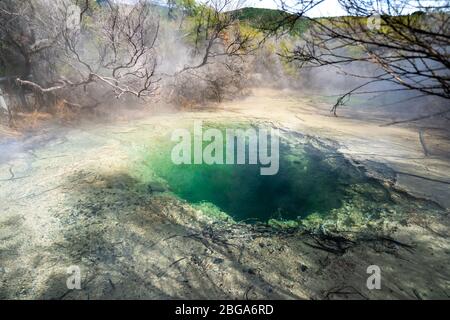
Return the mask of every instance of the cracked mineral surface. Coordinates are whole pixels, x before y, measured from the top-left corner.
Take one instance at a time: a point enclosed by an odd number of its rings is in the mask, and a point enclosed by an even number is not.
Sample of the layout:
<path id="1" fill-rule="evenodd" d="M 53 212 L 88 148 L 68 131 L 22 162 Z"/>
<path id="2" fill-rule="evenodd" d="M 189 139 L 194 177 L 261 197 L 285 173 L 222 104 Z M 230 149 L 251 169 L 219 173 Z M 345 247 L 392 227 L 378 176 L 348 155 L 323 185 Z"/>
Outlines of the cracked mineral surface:
<path id="1" fill-rule="evenodd" d="M 450 271 L 448 264 L 450 253 L 448 209 L 450 205 L 450 161 L 448 136 L 445 130 L 437 129 L 422 131 L 413 126 L 382 126 L 382 122 L 371 114 L 345 112 L 339 117 L 330 117 L 327 106 L 311 97 L 300 96 L 288 91 L 257 90 L 245 99 L 195 111 L 154 115 L 139 119 L 103 124 L 85 123 L 69 127 L 56 127 L 32 136 L 3 139 L 0 160 L 0 181 L 2 210 L 0 216 L 0 298 L 5 299 L 105 299 L 110 298 L 269 299 L 375 299 L 398 298 L 415 299 L 448 298 L 450 294 Z M 340 159 L 376 182 L 377 187 L 368 191 L 361 185 L 351 186 L 354 201 L 337 208 L 329 208 L 327 215 L 311 214 L 298 221 L 273 219 L 270 223 L 248 223 L 238 221 L 209 203 L 192 203 L 178 196 L 163 177 L 142 176 L 140 150 L 157 145 L 163 133 L 190 123 L 195 119 L 262 124 L 278 128 L 294 144 L 307 142 L 339 156 L 326 159 L 338 169 L 343 164 L 332 162 Z M 380 267 L 382 275 L 381 290 L 369 290 L 366 285 L 367 267 L 374 264 Z M 68 290 L 67 285 L 67 267 L 80 266 L 82 290 Z M 377 201 L 389 197 L 387 206 L 371 206 L 359 195 L 367 193 Z"/>

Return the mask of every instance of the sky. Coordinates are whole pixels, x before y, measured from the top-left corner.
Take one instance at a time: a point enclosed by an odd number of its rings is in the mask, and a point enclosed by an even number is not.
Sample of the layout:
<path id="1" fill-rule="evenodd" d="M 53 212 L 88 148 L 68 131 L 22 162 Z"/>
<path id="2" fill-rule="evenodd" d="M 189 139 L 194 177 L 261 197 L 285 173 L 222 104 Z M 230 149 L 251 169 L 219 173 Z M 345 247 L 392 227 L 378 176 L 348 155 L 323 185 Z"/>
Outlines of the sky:
<path id="1" fill-rule="evenodd" d="M 448 11 L 449 1 L 447 0 L 399 0 L 390 2 L 394 8 L 398 6 L 402 14 L 411 13 L 418 10 L 425 10 L 440 7 L 443 11 L 445 6 Z M 305 14 L 310 17 L 337 16 L 346 15 L 346 11 L 340 6 L 338 0 L 325 0 Z M 273 9 L 281 8 L 280 3 L 281 0 L 236 0 L 244 2 L 244 6 L 250 7 L 269 8 Z M 391 14 L 398 14 L 398 12 L 390 12 L 386 6 L 387 1 L 379 1 L 380 8 L 372 8 Z M 295 4 L 298 0 L 282 0 L 289 4 Z M 205 0 L 196 0 L 200 2 Z"/>

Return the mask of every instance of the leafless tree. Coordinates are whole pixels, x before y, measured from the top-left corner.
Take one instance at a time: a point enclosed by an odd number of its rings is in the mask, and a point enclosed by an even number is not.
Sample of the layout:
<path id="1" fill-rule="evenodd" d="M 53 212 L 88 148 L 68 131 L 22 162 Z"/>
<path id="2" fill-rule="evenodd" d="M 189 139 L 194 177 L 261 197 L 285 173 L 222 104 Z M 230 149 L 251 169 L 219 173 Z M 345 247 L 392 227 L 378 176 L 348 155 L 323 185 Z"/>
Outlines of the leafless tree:
<path id="1" fill-rule="evenodd" d="M 68 105 L 81 105 L 77 102 L 68 102 L 67 97 L 73 96 L 81 90 L 89 93 L 88 86 L 95 84 L 97 92 L 102 92 L 103 96 L 112 95 L 117 98 L 127 95 L 143 98 L 151 96 L 157 88 L 158 77 L 155 75 L 156 59 L 155 45 L 159 29 L 159 21 L 146 1 L 139 1 L 133 5 L 120 4 L 116 2 L 110 2 L 101 10 L 93 10 L 94 3 L 90 1 L 61 0 L 56 2 L 44 0 L 23 0 L 18 2 L 7 1 L 0 3 L 0 35 L 2 39 L 2 50 L 11 50 L 10 55 L 19 52 L 22 58 L 16 61 L 22 72 L 8 76 L 19 86 L 34 91 L 36 94 L 62 98 Z M 45 68 L 39 68 L 47 60 Z M 91 97 L 94 102 L 96 97 Z"/>
<path id="2" fill-rule="evenodd" d="M 416 97 L 427 95 L 450 99 L 450 61 L 449 56 L 450 40 L 449 1 L 369 0 L 337 0 L 348 15 L 342 17 L 326 18 L 309 18 L 296 10 L 296 5 L 283 4 L 282 6 L 293 14 L 289 23 L 295 23 L 300 19 L 305 19 L 309 25 L 308 32 L 303 35 L 301 44 L 291 51 L 284 53 L 284 57 L 297 63 L 302 67 L 313 67 L 332 66 L 338 68 L 341 73 L 361 79 L 362 83 L 340 96 L 332 110 L 335 115 L 338 107 L 346 102 L 351 95 L 384 92 L 416 92 Z M 368 64 L 376 66 L 376 71 L 369 73 L 350 71 L 344 67 L 352 63 Z M 392 83 L 389 88 L 373 89 L 376 85 Z M 295 3 L 304 5 L 304 1 L 298 1 Z M 322 1 L 316 0 L 316 4 Z"/>
<path id="3" fill-rule="evenodd" d="M 198 7 L 197 11 L 193 17 L 193 24 L 191 34 L 195 41 L 194 50 L 194 55 L 200 58 L 198 62 L 187 66 L 176 72 L 181 73 L 187 70 L 197 69 L 205 65 L 218 57 L 238 57 L 247 55 L 253 49 L 252 36 L 248 34 L 243 34 L 239 26 L 239 21 L 232 15 L 226 12 L 238 9 L 242 6 L 243 1 L 229 0 L 209 0 Z"/>
<path id="4" fill-rule="evenodd" d="M 174 97 L 176 102 L 183 105 L 189 101 L 197 103 L 207 100 L 221 101 L 227 93 L 236 94 L 241 90 L 246 77 L 245 70 L 246 59 L 257 47 L 254 39 L 254 35 L 242 32 L 239 20 L 229 12 L 240 8 L 244 2 L 233 0 L 209 0 L 204 3 L 186 7 L 181 7 L 181 20 L 187 23 L 182 29 L 188 29 L 186 36 L 192 43 L 192 61 L 177 70 L 170 75 L 173 79 L 170 97 Z M 189 19 L 182 16 L 187 15 Z"/>
<path id="5" fill-rule="evenodd" d="M 37 69 L 51 69 L 47 63 L 46 55 L 56 56 L 52 48 L 58 40 L 58 28 L 55 19 L 55 10 L 51 7 L 45 9 L 34 1 L 11 1 L 5 0 L 0 3 L 0 48 L 1 70 L 3 74 L 2 81 L 5 85 L 7 91 L 12 91 L 20 100 L 23 107 L 27 107 L 27 102 L 24 96 L 22 88 L 16 85 L 15 79 L 19 78 L 24 79 L 30 79 L 33 73 Z M 45 74 L 41 74 L 41 81 L 45 82 L 44 78 Z M 39 60 L 40 64 L 35 63 Z"/>
<path id="6" fill-rule="evenodd" d="M 111 3 L 109 9 L 101 11 L 93 17 L 97 21 L 87 28 L 66 28 L 62 34 L 67 55 L 69 61 L 75 61 L 73 66 L 79 73 L 78 84 L 98 81 L 112 89 L 118 99 L 125 94 L 130 94 L 137 97 L 146 97 L 153 94 L 158 80 L 155 75 L 156 61 L 155 43 L 157 39 L 159 28 L 159 22 L 156 16 L 152 14 L 150 6 L 143 1 L 139 1 L 136 5 L 130 6 Z M 92 50 L 86 50 L 86 46 L 92 46 Z"/>

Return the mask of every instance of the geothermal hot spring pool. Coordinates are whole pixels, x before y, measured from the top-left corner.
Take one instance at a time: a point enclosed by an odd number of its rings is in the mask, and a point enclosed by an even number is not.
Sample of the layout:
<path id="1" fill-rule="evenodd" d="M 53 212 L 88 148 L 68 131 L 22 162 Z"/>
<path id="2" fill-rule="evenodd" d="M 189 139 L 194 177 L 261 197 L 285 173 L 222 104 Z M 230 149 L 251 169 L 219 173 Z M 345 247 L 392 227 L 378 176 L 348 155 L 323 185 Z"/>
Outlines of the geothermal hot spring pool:
<path id="1" fill-rule="evenodd" d="M 394 204 L 391 193 L 377 180 L 367 177 L 361 169 L 355 167 L 339 153 L 314 139 L 296 136 L 280 137 L 279 152 L 279 172 L 274 175 L 260 175 L 261 165 L 247 164 L 236 165 L 218 164 L 174 164 L 170 157 L 174 143 L 167 143 L 167 137 L 149 147 L 144 148 L 143 158 L 141 157 L 139 173 L 142 179 L 148 181 L 148 189 L 152 192 L 165 190 L 195 206 L 206 207 L 224 213 L 235 221 L 246 222 L 267 222 L 272 219 L 286 221 L 303 219 L 309 216 L 325 216 L 333 212 L 345 211 L 350 220 L 352 212 L 376 216 Z"/>

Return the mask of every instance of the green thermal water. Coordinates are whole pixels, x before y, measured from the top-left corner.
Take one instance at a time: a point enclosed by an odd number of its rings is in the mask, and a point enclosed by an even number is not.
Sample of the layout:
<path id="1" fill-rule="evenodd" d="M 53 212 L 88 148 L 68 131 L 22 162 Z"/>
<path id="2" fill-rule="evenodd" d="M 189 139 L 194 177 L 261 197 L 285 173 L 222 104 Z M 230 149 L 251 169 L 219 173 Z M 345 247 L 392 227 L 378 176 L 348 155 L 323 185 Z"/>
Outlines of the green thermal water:
<path id="1" fill-rule="evenodd" d="M 281 145 L 281 155 L 279 172 L 274 175 L 260 175 L 260 166 L 253 165 L 180 165 L 161 172 L 162 177 L 166 179 L 174 193 L 191 203 L 210 202 L 237 220 L 255 220 L 266 221 L 272 218 L 281 219 L 295 219 L 315 212 L 324 213 L 341 205 L 341 200 L 344 195 L 339 184 L 339 174 L 323 165 L 317 156 L 306 153 L 295 156 L 289 154 L 285 145 Z"/>
<path id="2" fill-rule="evenodd" d="M 349 190 L 352 186 L 364 184 L 373 187 L 372 183 L 338 154 L 321 151 L 309 144 L 290 145 L 281 138 L 280 143 L 280 161 L 278 174 L 265 176 L 260 174 L 260 165 L 220 165 L 216 164 L 176 165 L 171 161 L 170 155 L 171 149 L 175 143 L 162 143 L 146 153 L 143 162 L 152 175 L 164 183 L 170 191 L 179 197 L 193 204 L 212 204 L 230 216 L 236 221 L 267 221 L 271 219 L 284 220 L 296 220 L 312 214 L 325 214 L 331 210 L 339 208 L 351 197 Z M 383 193 L 381 185 L 375 188 Z"/>

